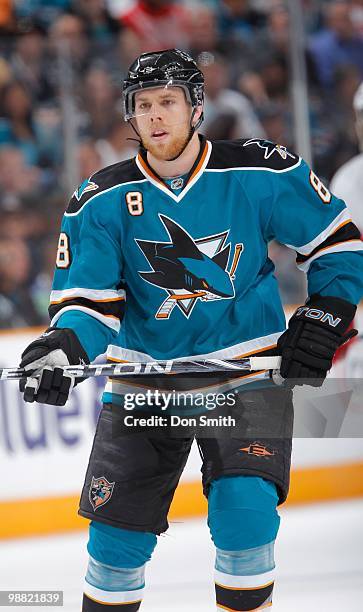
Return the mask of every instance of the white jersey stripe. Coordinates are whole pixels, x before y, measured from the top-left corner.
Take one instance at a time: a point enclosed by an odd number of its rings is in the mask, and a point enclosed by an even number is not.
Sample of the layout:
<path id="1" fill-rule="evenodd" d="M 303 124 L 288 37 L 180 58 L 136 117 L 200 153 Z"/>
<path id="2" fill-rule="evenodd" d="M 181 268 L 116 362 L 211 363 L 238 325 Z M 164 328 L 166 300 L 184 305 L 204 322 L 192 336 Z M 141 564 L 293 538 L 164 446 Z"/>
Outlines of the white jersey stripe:
<path id="1" fill-rule="evenodd" d="M 309 269 L 312 262 L 320 257 L 330 253 L 346 252 L 353 251 L 363 251 L 363 242 L 360 240 L 353 240 L 351 241 L 343 242 L 324 249 L 318 252 L 313 256 L 306 261 L 302 263 L 297 265 L 300 270 L 306 273 Z"/>
<path id="2" fill-rule="evenodd" d="M 348 209 L 345 209 L 339 213 L 339 214 L 324 230 L 308 243 L 304 244 L 306 245 L 297 246 L 286 244 L 286 246 L 296 251 L 302 255 L 308 255 L 327 238 L 336 231 L 339 226 L 346 221 L 351 221 L 351 215 Z"/>
<path id="3" fill-rule="evenodd" d="M 187 361 L 195 359 L 210 359 L 214 358 L 229 359 L 246 356 L 249 353 L 275 346 L 279 337 L 282 332 L 279 332 L 237 344 L 230 347 L 207 353 L 194 355 L 182 356 L 177 355 L 169 356 L 168 359 L 177 359 Z M 107 350 L 107 358 L 124 361 L 141 362 L 147 362 L 157 358 L 144 353 L 110 344 Z"/>
<path id="4" fill-rule="evenodd" d="M 79 297 L 88 299 L 94 301 L 108 301 L 120 299 L 125 299 L 127 293 L 123 290 L 100 290 L 84 288 L 68 288 L 70 289 L 58 290 L 52 290 L 50 297 L 50 302 L 53 303 L 61 302 L 62 300 L 75 298 Z"/>
<path id="5" fill-rule="evenodd" d="M 55 324 L 64 313 L 68 311 L 80 311 L 85 313 L 95 318 L 105 325 L 118 333 L 120 329 L 120 322 L 117 318 L 109 316 L 102 315 L 102 314 L 90 308 L 79 306 L 72 305 L 63 308 L 58 311 L 51 321 L 51 326 L 55 325 Z"/>

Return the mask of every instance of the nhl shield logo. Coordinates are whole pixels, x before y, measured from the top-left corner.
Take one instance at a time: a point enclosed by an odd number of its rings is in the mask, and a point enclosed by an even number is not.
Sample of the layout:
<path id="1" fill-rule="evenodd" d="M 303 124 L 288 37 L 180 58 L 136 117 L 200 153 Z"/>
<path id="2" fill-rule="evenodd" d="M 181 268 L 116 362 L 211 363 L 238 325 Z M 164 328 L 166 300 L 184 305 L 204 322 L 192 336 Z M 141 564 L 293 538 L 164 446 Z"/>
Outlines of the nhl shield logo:
<path id="1" fill-rule="evenodd" d="M 170 185 L 172 190 L 177 190 L 182 188 L 184 184 L 184 182 L 183 178 L 179 177 L 171 181 L 171 185 Z"/>
<path id="2" fill-rule="evenodd" d="M 94 511 L 108 502 L 112 495 L 115 483 L 115 482 L 110 483 L 104 476 L 99 478 L 92 477 L 92 480 L 89 491 L 89 499 Z"/>

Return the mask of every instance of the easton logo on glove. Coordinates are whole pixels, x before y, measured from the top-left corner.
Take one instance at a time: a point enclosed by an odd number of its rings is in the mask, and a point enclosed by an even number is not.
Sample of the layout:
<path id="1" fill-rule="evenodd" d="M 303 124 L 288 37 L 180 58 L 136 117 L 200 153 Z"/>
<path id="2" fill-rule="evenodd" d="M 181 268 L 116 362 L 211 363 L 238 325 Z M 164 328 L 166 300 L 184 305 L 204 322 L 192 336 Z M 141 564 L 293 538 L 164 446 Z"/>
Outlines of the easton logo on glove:
<path id="1" fill-rule="evenodd" d="M 335 327 L 343 320 L 339 317 L 334 318 L 333 314 L 317 309 L 311 308 L 304 306 L 306 307 L 299 307 L 295 313 L 295 316 L 298 317 L 301 315 L 316 320 L 320 320 L 322 324 L 327 322 L 330 326 Z"/>
<path id="2" fill-rule="evenodd" d="M 277 347 L 281 355 L 280 373 L 282 378 L 290 380 L 284 384 L 292 388 L 296 385 L 308 384 L 317 387 L 321 385 L 332 365 L 332 360 L 337 349 L 354 337 L 358 331 L 354 329 L 348 330 L 356 311 L 355 305 L 343 299 L 332 296 L 321 296 L 315 293 L 309 299 L 305 305 L 298 308 L 288 323 L 288 329 L 278 338 Z"/>

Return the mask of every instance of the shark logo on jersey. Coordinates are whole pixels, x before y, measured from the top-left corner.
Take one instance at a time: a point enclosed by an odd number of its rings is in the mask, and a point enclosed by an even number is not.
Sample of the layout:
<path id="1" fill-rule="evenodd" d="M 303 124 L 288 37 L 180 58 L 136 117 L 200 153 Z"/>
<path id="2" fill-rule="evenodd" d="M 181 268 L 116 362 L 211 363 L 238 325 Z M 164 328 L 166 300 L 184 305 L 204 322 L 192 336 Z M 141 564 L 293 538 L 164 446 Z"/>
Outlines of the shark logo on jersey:
<path id="1" fill-rule="evenodd" d="M 245 147 L 251 145 L 256 145 L 261 148 L 265 150 L 264 159 L 268 159 L 276 152 L 282 157 L 285 161 L 289 155 L 292 159 L 296 159 L 296 156 L 288 152 L 285 146 L 277 144 L 267 140 L 262 140 L 255 138 L 246 141 L 243 145 Z"/>
<path id="2" fill-rule="evenodd" d="M 76 189 L 73 195 L 75 196 L 78 202 L 82 198 L 83 194 L 92 191 L 96 190 L 100 187 L 95 183 L 93 182 L 88 179 L 87 179 L 78 187 L 80 188 Z"/>
<path id="3" fill-rule="evenodd" d="M 174 308 L 178 307 L 188 319 L 198 300 L 207 301 L 233 298 L 235 294 L 233 282 L 235 273 L 243 248 L 242 244 L 236 244 L 233 261 L 230 270 L 227 270 L 231 247 L 230 243 L 225 245 L 230 230 L 214 235 L 197 239 L 193 239 L 186 230 L 165 215 L 158 215 L 170 239 L 168 242 L 157 242 L 146 240 L 134 239 L 148 261 L 152 270 L 145 272 L 139 271 L 139 275 L 146 281 L 166 291 L 167 295 L 154 317 L 158 319 L 169 319 Z"/>

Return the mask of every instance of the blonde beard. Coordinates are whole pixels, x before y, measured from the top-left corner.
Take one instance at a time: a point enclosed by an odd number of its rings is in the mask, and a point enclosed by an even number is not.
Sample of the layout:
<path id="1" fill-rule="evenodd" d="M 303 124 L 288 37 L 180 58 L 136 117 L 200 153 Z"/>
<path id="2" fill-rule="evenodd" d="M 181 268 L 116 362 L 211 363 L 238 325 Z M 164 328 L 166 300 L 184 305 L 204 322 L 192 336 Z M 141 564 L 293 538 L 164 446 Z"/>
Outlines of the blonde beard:
<path id="1" fill-rule="evenodd" d="M 181 154 L 189 140 L 190 135 L 188 132 L 187 136 L 175 136 L 173 140 L 168 144 L 154 144 L 151 140 L 142 138 L 142 146 L 153 156 L 157 159 L 161 161 L 170 161 L 176 158 Z"/>

